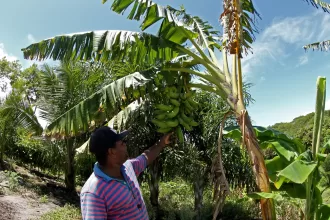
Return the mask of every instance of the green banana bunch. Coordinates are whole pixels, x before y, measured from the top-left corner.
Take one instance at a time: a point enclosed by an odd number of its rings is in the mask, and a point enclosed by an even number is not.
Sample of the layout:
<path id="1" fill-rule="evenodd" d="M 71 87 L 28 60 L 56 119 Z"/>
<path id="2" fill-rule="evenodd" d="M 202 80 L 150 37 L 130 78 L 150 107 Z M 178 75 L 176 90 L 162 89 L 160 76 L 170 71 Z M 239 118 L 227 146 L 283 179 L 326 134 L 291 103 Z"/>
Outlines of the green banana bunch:
<path id="1" fill-rule="evenodd" d="M 185 89 L 181 86 L 184 84 L 180 84 L 175 86 L 166 87 L 164 91 L 164 98 L 165 100 L 160 103 L 155 105 L 156 109 L 154 112 L 154 118 L 152 121 L 158 128 L 157 132 L 164 133 L 175 131 L 177 137 L 180 142 L 184 142 L 184 130 L 188 131 L 192 131 L 192 127 L 198 126 L 198 123 L 193 119 L 192 115 L 195 110 L 199 108 L 199 104 L 194 101 L 193 98 L 194 92 L 192 91 L 185 92 Z"/>

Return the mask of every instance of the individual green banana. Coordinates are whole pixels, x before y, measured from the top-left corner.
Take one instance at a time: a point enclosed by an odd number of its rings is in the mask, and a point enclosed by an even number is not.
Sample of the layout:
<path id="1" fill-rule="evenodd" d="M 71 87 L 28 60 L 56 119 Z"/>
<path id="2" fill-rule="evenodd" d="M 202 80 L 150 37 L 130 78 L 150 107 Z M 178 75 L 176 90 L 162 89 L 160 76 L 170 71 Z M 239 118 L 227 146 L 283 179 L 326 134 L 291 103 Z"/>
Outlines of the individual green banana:
<path id="1" fill-rule="evenodd" d="M 168 113 L 162 113 L 164 114 L 160 114 L 156 115 L 156 117 L 158 120 L 162 120 L 166 118 L 167 114 Z"/>
<path id="2" fill-rule="evenodd" d="M 191 111 L 195 110 L 194 109 L 187 100 L 183 102 L 185 107 L 189 110 Z"/>
<path id="3" fill-rule="evenodd" d="M 158 109 L 154 111 L 154 115 L 158 115 L 163 114 L 168 112 L 161 110 Z"/>
<path id="4" fill-rule="evenodd" d="M 170 99 L 171 104 L 173 104 L 175 106 L 180 106 L 180 102 L 178 100 L 174 99 Z"/>
<path id="5" fill-rule="evenodd" d="M 187 108 L 184 108 L 184 113 L 188 114 L 189 115 L 193 112 Z"/>
<path id="6" fill-rule="evenodd" d="M 179 123 L 188 131 L 191 131 L 193 129 L 188 125 L 190 124 L 187 124 L 179 115 L 178 119 Z"/>
<path id="7" fill-rule="evenodd" d="M 174 108 L 173 107 L 172 105 L 156 104 L 158 105 L 155 105 L 155 107 L 161 110 L 166 111 L 170 111 Z"/>
<path id="8" fill-rule="evenodd" d="M 177 126 L 176 131 L 177 136 L 180 142 L 183 143 L 184 141 L 184 137 L 183 132 L 180 126 Z"/>
<path id="9" fill-rule="evenodd" d="M 172 127 L 173 128 L 178 126 L 179 124 L 178 120 L 176 119 L 171 119 L 173 120 L 168 120 L 164 122 L 166 123 L 168 127 Z"/>
<path id="10" fill-rule="evenodd" d="M 157 131 L 157 132 L 162 133 L 167 133 L 173 128 L 170 127 L 168 128 L 159 128 Z"/>
<path id="11" fill-rule="evenodd" d="M 192 107 L 196 109 L 196 108 L 200 107 L 198 106 L 200 105 L 191 98 L 187 99 L 187 100 Z"/>
<path id="12" fill-rule="evenodd" d="M 181 115 L 181 117 L 184 121 L 185 123 L 189 124 L 192 119 L 187 116 L 186 116 L 184 112 L 181 112 L 180 117 Z"/>
<path id="13" fill-rule="evenodd" d="M 176 93 L 172 92 L 169 92 L 169 96 L 172 98 L 176 99 L 179 98 L 180 94 L 175 92 Z"/>
<path id="14" fill-rule="evenodd" d="M 192 119 L 189 123 L 189 125 L 194 126 L 198 126 L 198 123 Z"/>
<path id="15" fill-rule="evenodd" d="M 167 124 L 165 122 L 155 119 L 153 119 L 152 122 L 153 123 L 159 127 L 162 128 L 168 128 Z"/>
<path id="16" fill-rule="evenodd" d="M 171 112 L 167 114 L 168 119 L 169 118 L 173 118 L 178 115 L 180 108 L 176 106 Z"/>

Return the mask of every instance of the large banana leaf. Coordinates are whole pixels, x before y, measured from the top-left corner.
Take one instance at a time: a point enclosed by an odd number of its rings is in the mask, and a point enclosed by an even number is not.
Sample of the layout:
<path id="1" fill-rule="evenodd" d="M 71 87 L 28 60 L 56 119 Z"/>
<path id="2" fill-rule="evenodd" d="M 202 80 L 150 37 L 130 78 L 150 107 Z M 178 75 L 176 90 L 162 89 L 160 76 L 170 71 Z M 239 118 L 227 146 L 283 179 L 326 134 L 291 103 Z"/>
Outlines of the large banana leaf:
<path id="1" fill-rule="evenodd" d="M 126 129 L 129 122 L 132 118 L 136 118 L 136 117 L 141 111 L 143 112 L 149 104 L 150 103 L 140 100 L 136 100 L 130 104 L 124 109 L 122 110 L 109 121 L 105 126 L 108 126 L 115 129 L 119 131 Z M 85 143 L 78 148 L 76 150 L 77 154 L 79 154 L 84 152 L 88 149 L 89 143 L 89 138 Z"/>
<path id="2" fill-rule="evenodd" d="M 133 101 L 153 92 L 153 82 L 150 76 L 154 72 L 150 71 L 150 72 L 141 73 L 137 72 L 121 78 L 110 84 L 104 87 L 63 114 L 49 125 L 46 130 L 46 134 L 53 137 L 74 136 L 94 128 L 105 122 L 107 118 L 111 118 L 119 112 L 121 108 L 124 108 Z"/>
<path id="3" fill-rule="evenodd" d="M 179 55 L 176 49 L 179 45 L 159 37 L 150 34 L 128 31 L 106 30 L 108 31 L 94 31 L 71 34 L 53 37 L 31 45 L 26 48 L 22 49 L 25 59 L 34 59 L 43 60 L 49 58 L 56 60 L 91 60 L 102 61 L 113 60 L 124 61 L 132 63 L 146 63 L 150 66 L 159 62 L 160 61 L 168 61 Z"/>
<path id="4" fill-rule="evenodd" d="M 141 29 L 144 30 L 161 20 L 162 20 L 160 27 L 158 31 L 158 36 L 176 43 L 181 44 L 185 42 L 188 38 L 188 36 L 192 38 L 197 38 L 197 43 L 202 45 L 204 41 L 201 36 L 205 35 L 208 41 L 213 42 L 217 41 L 217 36 L 219 32 L 214 30 L 212 26 L 208 23 L 196 16 L 192 16 L 186 13 L 183 7 L 179 10 L 175 9 L 170 6 L 162 6 L 157 4 L 150 0 L 114 0 L 111 6 L 111 8 L 114 12 L 123 14 L 132 4 L 133 6 L 129 12 L 128 19 L 141 20 L 142 17 Z M 103 3 L 107 2 L 109 0 L 103 0 Z M 187 34 L 183 34 L 184 31 Z"/>

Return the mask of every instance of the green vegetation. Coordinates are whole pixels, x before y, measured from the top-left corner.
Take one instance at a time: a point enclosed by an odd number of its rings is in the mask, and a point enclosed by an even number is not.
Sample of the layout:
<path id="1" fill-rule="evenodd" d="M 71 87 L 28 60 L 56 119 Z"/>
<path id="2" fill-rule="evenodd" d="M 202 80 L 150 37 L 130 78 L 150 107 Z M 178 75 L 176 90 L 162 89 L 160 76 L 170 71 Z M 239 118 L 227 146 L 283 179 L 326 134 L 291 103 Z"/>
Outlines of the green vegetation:
<path id="1" fill-rule="evenodd" d="M 80 220 L 81 218 L 81 216 L 80 209 L 71 205 L 65 205 L 64 207 L 60 208 L 57 209 L 41 216 L 40 220 L 61 220 L 65 219 L 76 220 Z"/>
<path id="2" fill-rule="evenodd" d="M 151 219 L 255 219 L 296 219 L 297 215 L 302 219 L 326 219 L 329 213 L 330 177 L 330 160 L 328 155 L 330 146 L 330 111 L 324 113 L 325 97 L 325 78 L 318 78 L 316 112 L 296 119 L 291 123 L 278 123 L 271 128 L 253 127 L 246 108 L 254 101 L 249 93 L 250 83 L 243 82 L 241 64 L 242 52 L 250 52 L 256 30 L 254 17 L 259 16 L 251 0 L 224 0 L 224 13 L 222 17 L 223 37 L 210 24 L 199 17 L 188 14 L 184 8 L 176 9 L 159 5 L 149 0 L 118 0 L 111 3 L 111 9 L 118 14 L 129 10 L 128 18 L 140 21 L 141 32 L 119 31 L 95 31 L 55 37 L 33 44 L 22 50 L 26 59 L 52 59 L 61 61 L 59 65 L 34 65 L 23 70 L 19 62 L 9 62 L 5 58 L 0 60 L 0 77 L 9 79 L 12 90 L 4 100 L 0 100 L 0 169 L 9 170 L 4 172 L 10 190 L 18 190 L 20 185 L 38 192 L 40 205 L 49 203 L 52 198 L 49 188 L 56 188 L 51 193 L 58 193 L 61 184 L 66 186 L 63 194 L 77 201 L 77 192 L 91 174 L 95 158 L 88 153 L 88 142 L 91 131 L 102 125 L 107 125 L 119 130 L 130 128 L 131 132 L 128 142 L 128 151 L 132 157 L 139 155 L 164 133 L 176 130 L 175 140 L 139 178 Z M 79 205 L 64 198 L 66 205 L 42 216 L 42 219 L 80 219 Z M 34 171 L 41 181 L 47 180 L 46 186 L 37 181 L 24 185 L 20 179 L 27 178 L 27 174 L 21 176 L 7 163 L 14 160 L 17 164 Z M 157 35 L 152 35 L 144 31 L 161 21 Z M 47 121 L 47 126 L 43 129 L 38 120 L 38 116 Z M 216 57 L 217 52 L 222 53 L 224 63 L 219 63 Z M 325 9 L 330 7 L 321 2 L 309 0 Z M 232 69 L 228 68 L 228 58 L 233 60 Z M 8 84 L 0 84 L 2 91 L 6 91 Z"/>
<path id="3" fill-rule="evenodd" d="M 280 131 L 292 137 L 298 138 L 302 141 L 305 146 L 311 147 L 312 145 L 313 127 L 314 121 L 314 117 L 315 113 L 309 113 L 309 114 L 295 118 L 292 122 L 286 123 L 278 123 L 272 126 L 271 127 L 276 130 Z M 323 146 L 329 139 L 330 141 L 330 110 L 326 110 L 324 114 L 322 129 L 321 145 Z"/>

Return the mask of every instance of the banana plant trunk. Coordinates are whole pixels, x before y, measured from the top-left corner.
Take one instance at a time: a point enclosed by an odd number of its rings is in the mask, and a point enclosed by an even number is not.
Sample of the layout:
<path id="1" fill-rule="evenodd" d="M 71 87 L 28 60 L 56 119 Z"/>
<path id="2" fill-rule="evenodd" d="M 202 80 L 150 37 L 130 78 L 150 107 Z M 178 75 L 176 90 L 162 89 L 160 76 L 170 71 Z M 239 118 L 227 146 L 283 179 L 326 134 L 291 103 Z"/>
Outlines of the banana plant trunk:
<path id="1" fill-rule="evenodd" d="M 4 163 L 3 158 L 4 152 L 4 148 L 5 144 L 4 146 L 5 143 L 0 143 L 0 170 L 3 170 L 4 168 Z"/>
<path id="2" fill-rule="evenodd" d="M 65 183 L 66 187 L 69 191 L 74 192 L 75 190 L 75 171 L 74 162 L 75 152 L 74 143 L 75 143 L 73 139 L 68 139 L 65 144 L 66 144 L 66 153 L 65 158 L 66 156 L 65 171 Z"/>
<path id="3" fill-rule="evenodd" d="M 206 178 L 209 171 L 208 169 L 207 172 L 201 172 L 199 176 L 196 176 L 196 178 L 193 185 L 194 187 L 195 202 L 195 206 L 194 209 L 196 214 L 194 219 L 197 220 L 202 220 L 203 218 L 202 214 L 203 202 L 203 195 L 206 184 Z"/>
<path id="4" fill-rule="evenodd" d="M 249 154 L 253 171 L 256 179 L 256 183 L 258 187 L 261 192 L 271 192 L 271 189 L 268 174 L 265 163 L 263 154 L 259 146 L 252 124 L 247 111 L 244 108 L 237 116 L 237 121 L 240 127 L 242 134 L 243 140 Z M 260 203 L 262 212 L 262 216 L 263 220 L 272 220 L 276 219 L 276 215 L 274 207 L 274 201 L 271 199 L 261 199 Z"/>
<path id="5" fill-rule="evenodd" d="M 159 195 L 159 189 L 160 171 L 160 163 L 159 158 L 158 158 L 154 160 L 154 161 L 149 167 L 150 176 L 148 180 L 148 182 L 150 193 L 150 199 L 149 197 L 152 206 L 155 212 L 157 219 L 159 215 L 159 199 L 158 201 Z"/>

